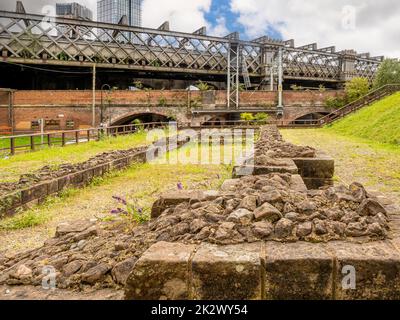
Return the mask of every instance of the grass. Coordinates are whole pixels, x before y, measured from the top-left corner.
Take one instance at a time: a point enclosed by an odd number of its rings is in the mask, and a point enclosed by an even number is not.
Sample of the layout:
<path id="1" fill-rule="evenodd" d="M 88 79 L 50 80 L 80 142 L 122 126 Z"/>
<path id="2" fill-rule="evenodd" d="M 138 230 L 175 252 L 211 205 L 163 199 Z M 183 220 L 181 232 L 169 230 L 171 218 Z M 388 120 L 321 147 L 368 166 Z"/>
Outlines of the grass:
<path id="1" fill-rule="evenodd" d="M 15 147 L 26 147 L 28 150 L 30 147 L 31 141 L 30 137 L 19 137 L 15 139 Z M 35 136 L 34 139 L 34 143 L 36 148 L 48 148 L 48 139 L 47 135 L 43 135 L 43 140 L 44 146 L 39 146 L 42 142 L 41 136 Z M 0 139 L 0 149 L 6 148 L 10 148 L 10 139 Z M 54 144 L 58 144 L 61 145 L 61 138 L 59 137 L 51 137 L 50 141 Z M 75 140 L 75 138 L 69 138 L 69 140 Z M 4 137 L 8 137 L 6 136 L 0 136 L 0 138 Z M 5 153 L 7 152 L 2 151 Z"/>
<path id="2" fill-rule="evenodd" d="M 302 145 L 308 145 L 323 151 L 331 156 L 335 159 L 336 172 L 335 181 L 340 182 L 345 184 L 349 184 L 355 181 L 363 183 L 368 189 L 386 193 L 394 199 L 400 199 L 400 147 L 392 144 L 383 144 L 370 140 L 357 137 L 348 136 L 337 133 L 331 128 L 325 128 L 321 129 L 281 130 L 285 139 L 295 144 Z"/>
<path id="3" fill-rule="evenodd" d="M 43 242 L 53 235 L 58 224 L 65 221 L 89 218 L 96 218 L 108 221 L 116 217 L 109 212 L 121 205 L 114 200 L 113 195 L 127 199 L 132 199 L 148 213 L 153 203 L 162 192 L 169 190 L 177 190 L 177 183 L 182 183 L 185 189 L 217 189 L 231 174 L 232 165 L 236 159 L 226 164 L 221 164 L 217 161 L 213 164 L 181 163 L 169 162 L 159 163 L 157 159 L 153 163 L 138 164 L 119 172 L 114 172 L 104 178 L 97 178 L 86 188 L 77 190 L 73 189 L 65 191 L 61 196 L 51 197 L 43 204 L 24 213 L 0 221 L 0 251 L 13 252 L 13 253 L 40 246 Z M 183 159 L 183 155 L 190 151 L 195 146 L 191 145 L 169 153 L 166 158 L 170 159 Z M 127 225 L 138 223 L 131 217 L 127 217 Z M 218 158 L 218 149 L 216 148 L 209 152 L 214 155 L 214 159 Z M 210 148 L 204 145 L 201 149 L 203 155 Z M 235 150 L 231 146 L 227 152 Z"/>
<path id="4" fill-rule="evenodd" d="M 327 128 L 328 131 L 351 137 L 355 137 L 369 140 L 373 142 L 389 144 L 400 146 L 400 93 L 396 93 L 360 110 L 353 114 Z"/>
<path id="5" fill-rule="evenodd" d="M 148 144 L 146 131 L 130 135 L 114 137 L 108 137 L 100 141 L 93 141 L 76 145 L 71 145 L 64 147 L 53 147 L 38 151 L 29 153 L 18 154 L 9 158 L 0 159 L 0 182 L 10 182 L 17 181 L 21 174 L 31 173 L 38 170 L 44 166 L 49 166 L 56 169 L 59 165 L 66 163 L 76 163 L 83 162 L 96 155 L 108 151 L 128 149 Z"/>

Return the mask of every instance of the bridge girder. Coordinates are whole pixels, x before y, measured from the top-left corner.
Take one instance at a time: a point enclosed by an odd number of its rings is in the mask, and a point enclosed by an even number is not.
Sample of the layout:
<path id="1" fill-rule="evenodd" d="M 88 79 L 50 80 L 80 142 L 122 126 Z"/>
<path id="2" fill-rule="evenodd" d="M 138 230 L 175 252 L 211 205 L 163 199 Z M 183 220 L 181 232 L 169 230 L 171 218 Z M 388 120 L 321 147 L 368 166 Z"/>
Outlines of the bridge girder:
<path id="1" fill-rule="evenodd" d="M 96 64 L 103 67 L 122 69 L 141 70 L 219 74 L 228 74 L 229 64 L 229 52 L 232 40 L 239 43 L 239 58 L 245 60 L 250 77 L 264 78 L 265 74 L 264 55 L 268 52 L 276 52 L 283 47 L 284 76 L 291 79 L 304 79 L 342 82 L 341 68 L 345 53 L 335 52 L 334 47 L 318 49 L 315 44 L 294 48 L 294 40 L 282 41 L 264 37 L 251 41 L 241 41 L 237 32 L 224 37 L 207 36 L 205 27 L 201 28 L 192 33 L 184 33 L 169 30 L 169 24 L 165 23 L 158 29 L 153 29 L 127 26 L 123 24 L 111 24 L 69 19 L 60 17 L 50 18 L 38 15 L 0 11 L 0 51 L 5 62 L 85 66 Z M 380 57 L 356 56 L 354 58 L 354 76 L 363 76 L 372 81 L 379 65 L 382 61 Z"/>

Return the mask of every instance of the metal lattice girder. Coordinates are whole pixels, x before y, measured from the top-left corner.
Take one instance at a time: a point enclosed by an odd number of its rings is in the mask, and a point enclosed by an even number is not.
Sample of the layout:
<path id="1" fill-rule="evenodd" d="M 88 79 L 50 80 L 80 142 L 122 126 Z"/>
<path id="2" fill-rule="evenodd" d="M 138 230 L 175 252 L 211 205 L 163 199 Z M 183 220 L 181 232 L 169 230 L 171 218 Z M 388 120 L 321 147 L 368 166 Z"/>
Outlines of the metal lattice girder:
<path id="1" fill-rule="evenodd" d="M 192 33 L 186 33 L 170 31 L 168 24 L 164 23 L 160 29 L 153 29 L 62 18 L 45 17 L 41 15 L 0 11 L 0 48 L 6 60 L 17 63 L 46 64 L 69 66 L 85 66 L 90 67 L 95 63 L 102 68 L 109 67 L 123 69 L 168 72 L 183 72 L 203 74 L 226 75 L 229 69 L 229 55 L 232 41 L 238 43 L 239 55 L 245 60 L 250 77 L 262 78 L 265 74 L 263 51 L 278 52 L 279 48 L 284 48 L 284 74 L 286 78 L 326 81 L 341 81 L 341 62 L 344 57 L 342 53 L 322 49 L 316 50 L 314 45 L 295 49 L 293 40 L 284 41 L 262 38 L 256 42 L 240 40 L 237 32 L 224 37 L 206 36 L 204 27 Z M 364 76 L 372 79 L 381 61 L 379 58 L 359 57 L 355 56 L 354 76 Z"/>
<path id="2" fill-rule="evenodd" d="M 228 58 L 227 86 L 227 105 L 228 109 L 232 108 L 237 109 L 239 108 L 239 90 L 240 85 L 239 81 L 240 65 L 239 65 L 241 57 L 240 56 L 240 45 L 238 41 L 232 40 L 229 45 Z"/>
<path id="3" fill-rule="evenodd" d="M 325 52 L 311 51 L 304 49 L 294 48 L 285 48 L 283 56 L 284 74 L 286 78 L 307 79 L 329 79 L 334 80 L 340 77 L 341 68 L 340 67 L 340 55 Z"/>

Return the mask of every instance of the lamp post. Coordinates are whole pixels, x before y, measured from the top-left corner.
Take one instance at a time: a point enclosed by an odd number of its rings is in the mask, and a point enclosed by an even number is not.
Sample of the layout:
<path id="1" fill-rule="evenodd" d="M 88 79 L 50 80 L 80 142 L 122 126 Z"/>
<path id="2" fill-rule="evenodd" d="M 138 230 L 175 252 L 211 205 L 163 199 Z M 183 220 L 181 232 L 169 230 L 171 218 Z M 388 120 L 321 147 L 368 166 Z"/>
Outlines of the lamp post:
<path id="1" fill-rule="evenodd" d="M 104 110 L 103 95 L 103 91 L 105 87 L 109 87 L 108 88 L 109 93 L 111 90 L 111 86 L 107 84 L 103 84 L 101 87 L 101 111 L 100 116 L 101 120 L 100 120 L 103 125 L 104 119 Z"/>

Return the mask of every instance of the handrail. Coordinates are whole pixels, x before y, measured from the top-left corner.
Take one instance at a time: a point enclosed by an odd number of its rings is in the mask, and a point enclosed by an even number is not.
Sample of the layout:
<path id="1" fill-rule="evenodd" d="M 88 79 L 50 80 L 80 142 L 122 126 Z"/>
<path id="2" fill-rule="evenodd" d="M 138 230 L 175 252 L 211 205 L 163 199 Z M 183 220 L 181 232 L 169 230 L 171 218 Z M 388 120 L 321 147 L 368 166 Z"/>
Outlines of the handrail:
<path id="1" fill-rule="evenodd" d="M 350 113 L 359 109 L 364 106 L 376 101 L 383 97 L 400 90 L 400 84 L 387 84 L 369 92 L 365 95 L 339 109 L 338 109 L 323 117 L 318 120 L 319 124 L 322 125 L 328 124 L 333 122 L 339 118 Z M 393 90 L 387 90 L 391 88 Z M 351 112 L 345 112 L 349 110 Z M 371 100 L 367 98 L 372 98 Z"/>

